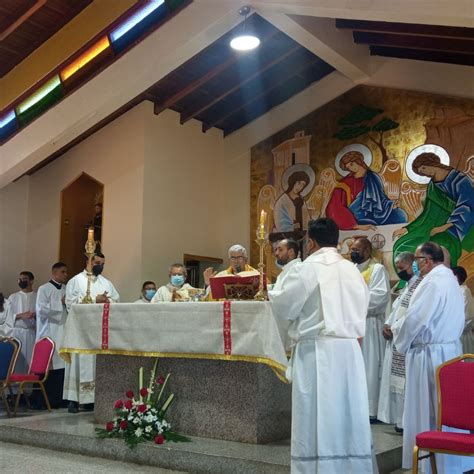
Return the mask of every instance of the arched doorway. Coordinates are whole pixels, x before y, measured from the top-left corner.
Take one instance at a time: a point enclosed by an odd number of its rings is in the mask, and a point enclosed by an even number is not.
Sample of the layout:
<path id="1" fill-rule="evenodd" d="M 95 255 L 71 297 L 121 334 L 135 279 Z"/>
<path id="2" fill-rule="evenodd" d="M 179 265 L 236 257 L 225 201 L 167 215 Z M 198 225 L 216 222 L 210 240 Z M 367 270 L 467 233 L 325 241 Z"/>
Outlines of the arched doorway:
<path id="1" fill-rule="evenodd" d="M 104 185 L 85 173 L 82 174 L 61 191 L 61 226 L 59 259 L 67 264 L 70 277 L 84 270 L 84 247 L 87 237 L 87 229 L 89 225 L 94 224 L 94 220 L 101 221 L 101 219 L 95 219 L 96 212 L 99 208 L 97 204 L 103 205 Z M 99 233 L 102 229 L 97 227 Z"/>

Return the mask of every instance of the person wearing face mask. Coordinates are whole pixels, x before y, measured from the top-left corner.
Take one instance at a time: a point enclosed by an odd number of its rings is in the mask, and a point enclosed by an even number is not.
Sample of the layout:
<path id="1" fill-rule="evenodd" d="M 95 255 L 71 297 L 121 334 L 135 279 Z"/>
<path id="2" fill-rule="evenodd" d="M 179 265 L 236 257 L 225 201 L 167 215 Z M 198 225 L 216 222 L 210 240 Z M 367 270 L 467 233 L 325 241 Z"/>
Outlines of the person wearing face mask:
<path id="1" fill-rule="evenodd" d="M 183 264 L 175 263 L 169 267 L 169 283 L 159 288 L 150 303 L 166 302 L 185 301 L 190 300 L 189 290 L 194 288 L 186 282 L 187 274 L 186 268 Z"/>
<path id="2" fill-rule="evenodd" d="M 465 327 L 461 339 L 464 353 L 474 353 L 474 329 L 473 325 L 474 321 L 474 299 L 470 289 L 465 283 L 467 279 L 467 273 L 464 267 L 460 266 L 456 266 L 451 269 L 456 277 L 463 293 L 464 298 L 465 316 Z"/>
<path id="3" fill-rule="evenodd" d="M 87 293 L 88 274 L 92 275 L 90 290 L 91 297 L 95 303 L 114 303 L 119 302 L 119 294 L 112 283 L 102 275 L 105 263 L 105 256 L 101 253 L 97 253 L 93 256 L 91 264 L 87 261 L 85 270 L 72 278 L 68 282 L 66 288 L 65 304 L 68 312 L 73 304 L 80 304 Z M 95 356 L 86 354 L 71 354 L 71 364 L 66 365 L 65 381 L 64 385 L 63 398 L 69 401 L 68 411 L 76 414 L 79 410 L 79 404 L 83 404 L 86 410 L 92 410 L 94 402 L 95 374 Z"/>
<path id="4" fill-rule="evenodd" d="M 133 302 L 136 303 L 143 304 L 150 303 L 157 291 L 155 282 L 151 281 L 145 281 L 142 286 L 141 297 L 135 301 Z"/>
<path id="5" fill-rule="evenodd" d="M 12 294 L 8 299 L 15 321 L 14 325 L 13 336 L 17 338 L 21 341 L 21 351 L 18 357 L 15 369 L 15 373 L 27 373 L 31 359 L 36 337 L 36 314 L 35 309 L 37 293 L 33 290 L 34 276 L 32 272 L 28 271 L 23 271 L 19 274 L 18 285 L 21 290 Z"/>
<path id="6" fill-rule="evenodd" d="M 385 347 L 385 341 L 382 335 L 383 326 L 385 321 L 387 307 L 390 301 L 390 292 L 389 277 L 385 267 L 372 258 L 372 244 L 367 238 L 357 238 L 351 246 L 351 258 L 362 275 L 369 289 L 370 298 L 367 316 L 367 324 L 366 333 L 361 345 L 365 363 L 369 400 L 369 412 L 372 423 L 377 422 L 378 403 Z"/>
<path id="7" fill-rule="evenodd" d="M 398 351 L 405 355 L 406 377 L 403 422 L 404 434 L 402 468 L 411 470 L 413 448 L 417 432 L 436 430 L 437 397 L 435 376 L 437 367 L 443 363 L 462 354 L 460 338 L 464 327 L 464 298 L 457 280 L 452 271 L 443 264 L 444 258 L 441 247 L 435 242 L 426 242 L 416 249 L 413 267 L 414 273 L 423 277 L 410 300 L 405 317 L 401 318 L 392 325 L 393 341 Z M 463 457 L 436 454 L 438 473 L 459 473 L 472 469 L 472 460 L 464 465 Z M 420 464 L 420 469 L 429 468 L 428 461 L 424 460 Z M 447 428 L 443 427 L 443 431 L 451 431 Z"/>
<path id="8" fill-rule="evenodd" d="M 0 336 L 9 337 L 13 335 L 14 319 L 13 315 L 11 311 L 10 304 L 6 298 L 4 297 L 3 293 L 0 293 Z"/>
<path id="9" fill-rule="evenodd" d="M 405 381 L 405 360 L 404 355 L 399 353 L 393 343 L 393 336 L 391 330 L 391 326 L 397 321 L 405 315 L 411 298 L 415 290 L 421 281 L 421 276 L 416 275 L 413 270 L 414 254 L 409 252 L 401 252 L 395 258 L 395 265 L 399 279 L 407 283 L 392 305 L 392 310 L 383 328 L 383 335 L 386 340 L 386 345 L 381 382 L 377 418 L 385 423 L 391 424 L 395 424 L 395 430 L 398 434 L 403 432 L 402 424 Z"/>
<path id="10" fill-rule="evenodd" d="M 377 473 L 369 420 L 367 390 L 364 374 L 364 363 L 358 339 L 365 334 L 367 308 L 369 303 L 369 293 L 362 277 L 355 267 L 338 253 L 339 230 L 333 219 L 321 218 L 308 223 L 308 257 L 301 263 L 291 268 L 280 287 L 267 292 L 275 319 L 291 322 L 289 333 L 295 344 L 287 374 L 292 384 L 291 473 Z"/>

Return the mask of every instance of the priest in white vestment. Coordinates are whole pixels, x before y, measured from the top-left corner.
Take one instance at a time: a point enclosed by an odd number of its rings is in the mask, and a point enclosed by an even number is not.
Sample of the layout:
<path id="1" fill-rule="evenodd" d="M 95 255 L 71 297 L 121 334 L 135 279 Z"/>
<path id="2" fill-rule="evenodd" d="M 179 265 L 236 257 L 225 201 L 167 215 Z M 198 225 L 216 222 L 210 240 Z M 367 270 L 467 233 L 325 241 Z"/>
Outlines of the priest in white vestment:
<path id="1" fill-rule="evenodd" d="M 367 315 L 366 335 L 362 341 L 362 350 L 365 364 L 369 401 L 369 412 L 371 421 L 375 422 L 377 417 L 380 387 L 385 349 L 385 341 L 382 334 L 386 316 L 387 307 L 390 302 L 390 286 L 389 277 L 385 267 L 372 258 L 372 245 L 367 238 L 357 238 L 351 246 L 351 259 L 357 266 L 369 288 L 370 300 Z"/>
<path id="2" fill-rule="evenodd" d="M 10 337 L 13 335 L 14 323 L 14 317 L 8 300 L 4 298 L 4 294 L 0 293 L 0 336 L 6 337 Z"/>
<path id="3" fill-rule="evenodd" d="M 189 291 L 195 289 L 187 283 L 186 284 L 187 272 L 186 267 L 182 264 L 176 263 L 170 266 L 168 275 L 170 280 L 169 283 L 160 287 L 152 299 L 151 303 L 184 301 L 189 301 L 191 297 Z"/>
<path id="4" fill-rule="evenodd" d="M 321 473 L 328 474 L 377 472 L 373 451 L 368 409 L 368 400 L 363 358 L 358 339 L 365 335 L 366 317 L 369 300 L 368 289 L 357 269 L 340 255 L 336 249 L 339 233 L 337 226 L 331 219 L 324 218 L 309 222 L 307 248 L 309 256 L 304 262 L 289 269 L 282 284 L 268 292 L 275 318 L 291 322 L 289 333 L 295 344 L 287 377 L 292 380 L 292 408 L 291 473 Z"/>
<path id="5" fill-rule="evenodd" d="M 71 354 L 71 364 L 66 364 L 65 382 L 64 387 L 63 398 L 70 401 L 69 408 L 69 412 L 78 413 L 78 404 L 85 404 L 87 409 L 91 409 L 94 402 L 95 380 L 95 356 L 87 354 Z M 66 287 L 66 305 L 69 312 L 72 305 L 81 303 L 87 291 L 88 272 L 92 273 L 92 278 L 90 292 L 92 298 L 95 303 L 119 302 L 119 295 L 113 284 L 101 274 L 103 270 L 105 262 L 105 257 L 100 252 L 93 257 L 92 264 L 92 268 L 87 268 L 69 281 Z"/>
<path id="6" fill-rule="evenodd" d="M 34 276 L 30 271 L 24 271 L 19 274 L 18 283 L 21 290 L 10 295 L 9 300 L 10 306 L 14 319 L 14 325 L 13 336 L 21 341 L 21 351 L 18 357 L 15 369 L 15 373 L 28 373 L 36 337 L 36 308 L 35 310 L 37 292 L 33 290 Z"/>
<path id="7" fill-rule="evenodd" d="M 402 467 L 409 470 L 412 466 L 412 457 L 416 434 L 425 431 L 436 429 L 437 403 L 436 384 L 435 380 L 437 367 L 448 360 L 458 356 L 462 353 L 460 339 L 464 324 L 464 304 L 462 292 L 456 278 L 450 269 L 443 265 L 444 256 L 440 246 L 432 241 L 417 247 L 415 254 L 414 271 L 424 277 L 412 297 L 405 316 L 392 325 L 393 341 L 399 352 L 405 354 L 406 372 L 405 399 L 403 422 L 404 433 L 403 440 L 403 458 Z M 463 461 L 461 457 L 449 455 L 436 455 L 439 474 L 461 473 Z M 421 461 L 422 469 L 429 470 L 429 462 Z"/>
<path id="8" fill-rule="evenodd" d="M 36 313 L 37 329 L 36 340 L 46 337 L 51 338 L 55 344 L 55 348 L 47 381 L 46 380 L 45 387 L 50 403 L 53 408 L 59 408 L 62 404 L 62 399 L 64 382 L 65 364 L 64 360 L 59 355 L 59 349 L 62 343 L 67 314 L 65 302 L 66 286 L 68 276 L 66 264 L 57 261 L 52 267 L 52 272 L 51 279 L 46 284 L 42 285 L 38 288 L 36 303 Z M 39 396 L 37 401 L 39 403 Z"/>
<path id="9" fill-rule="evenodd" d="M 151 281 L 145 281 L 142 285 L 142 289 L 140 298 L 134 301 L 134 303 L 145 304 L 149 304 L 155 295 L 157 290 L 155 282 Z"/>
<path id="10" fill-rule="evenodd" d="M 395 257 L 395 266 L 400 280 L 407 282 L 400 294 L 394 302 L 392 306 L 392 310 L 384 326 L 383 333 L 386 340 L 387 340 L 382 374 L 377 418 L 384 423 L 395 424 L 395 431 L 399 433 L 403 432 L 402 423 L 404 400 L 405 376 L 405 367 L 404 356 L 397 351 L 393 343 L 393 335 L 391 331 L 391 326 L 397 321 L 405 315 L 411 298 L 416 288 L 421 281 L 421 277 L 414 274 L 412 266 L 414 259 L 414 254 L 409 252 L 402 252 Z"/>
<path id="11" fill-rule="evenodd" d="M 463 293 L 464 298 L 465 320 L 465 327 L 461 338 L 463 353 L 474 354 L 474 298 L 469 287 L 465 283 L 467 276 L 466 270 L 461 266 L 451 267 L 456 277 Z"/>

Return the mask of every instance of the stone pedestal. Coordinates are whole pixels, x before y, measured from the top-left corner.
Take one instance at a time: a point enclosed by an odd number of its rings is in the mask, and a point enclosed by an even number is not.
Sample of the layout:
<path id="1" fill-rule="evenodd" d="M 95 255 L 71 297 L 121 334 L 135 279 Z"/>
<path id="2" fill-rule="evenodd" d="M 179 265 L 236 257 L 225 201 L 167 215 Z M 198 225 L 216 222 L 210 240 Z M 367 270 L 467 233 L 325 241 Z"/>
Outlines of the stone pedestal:
<path id="1" fill-rule="evenodd" d="M 172 425 L 173 430 L 186 435 L 213 438 L 259 444 L 289 438 L 291 425 L 291 385 L 283 384 L 268 366 L 252 363 L 228 361 L 189 359 L 160 359 L 158 366 L 157 375 L 172 374 L 167 387 L 167 392 L 175 393 L 175 399 L 167 414 L 167 419 Z M 138 391 L 138 367 L 144 367 L 146 384 L 154 362 L 154 358 L 102 355 L 97 358 L 95 405 L 95 419 L 97 423 L 105 423 L 113 417 L 113 404 L 118 399 L 125 399 L 125 392 L 129 390 Z"/>

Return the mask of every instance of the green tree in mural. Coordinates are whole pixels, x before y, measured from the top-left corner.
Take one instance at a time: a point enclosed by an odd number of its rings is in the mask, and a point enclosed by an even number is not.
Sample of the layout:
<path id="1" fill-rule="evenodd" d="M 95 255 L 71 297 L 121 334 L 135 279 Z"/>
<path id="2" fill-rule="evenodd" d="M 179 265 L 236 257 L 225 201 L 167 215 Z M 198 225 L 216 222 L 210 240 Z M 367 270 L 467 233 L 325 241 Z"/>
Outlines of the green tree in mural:
<path id="1" fill-rule="evenodd" d="M 382 164 L 386 162 L 389 158 L 383 142 L 384 133 L 399 127 L 399 123 L 387 117 L 379 117 L 385 110 L 377 108 L 369 107 L 361 104 L 352 108 L 345 116 L 338 120 L 338 123 L 342 128 L 333 136 L 343 141 L 353 139 L 367 134 L 368 138 L 379 147 L 382 155 Z M 371 134 L 375 133 L 379 135 L 375 139 Z"/>

